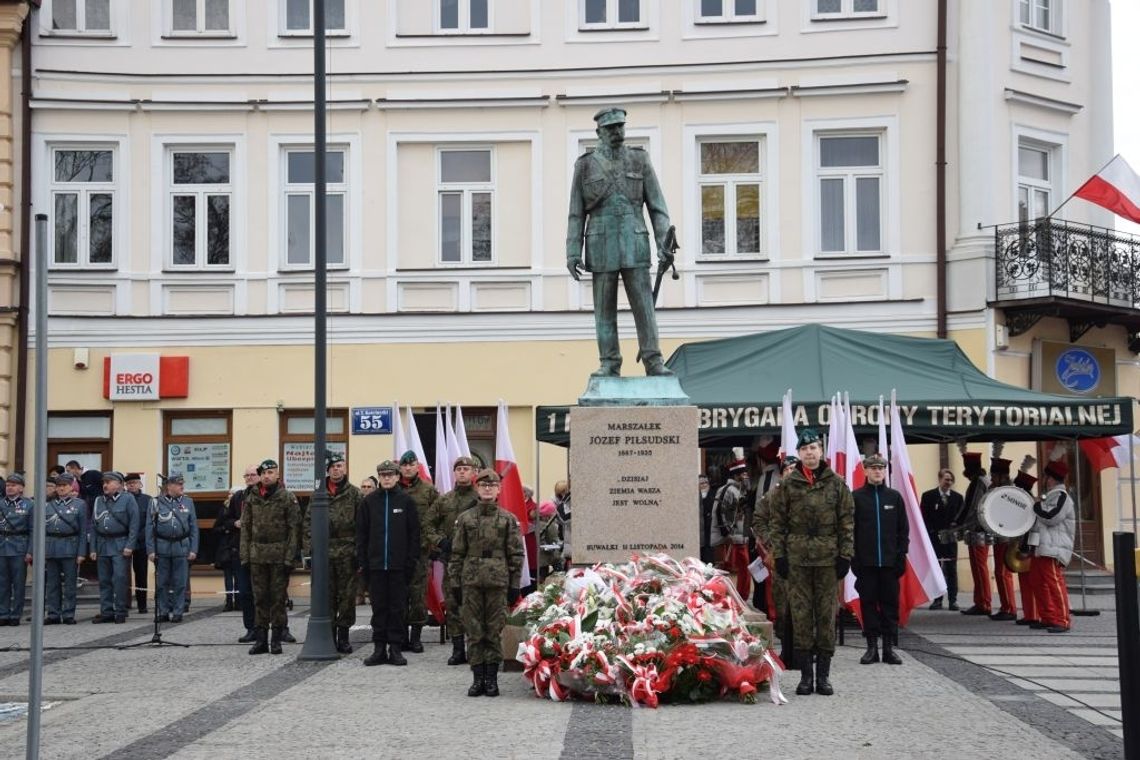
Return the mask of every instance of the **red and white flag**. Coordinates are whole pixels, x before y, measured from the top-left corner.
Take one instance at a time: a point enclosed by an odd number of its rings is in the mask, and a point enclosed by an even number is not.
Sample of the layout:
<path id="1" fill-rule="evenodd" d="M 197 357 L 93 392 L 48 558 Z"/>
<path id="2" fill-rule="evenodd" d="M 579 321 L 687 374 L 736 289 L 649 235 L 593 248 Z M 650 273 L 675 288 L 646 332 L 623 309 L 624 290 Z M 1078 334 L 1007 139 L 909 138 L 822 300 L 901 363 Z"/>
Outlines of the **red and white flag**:
<path id="1" fill-rule="evenodd" d="M 467 436 L 461 407 L 457 404 L 455 413 L 454 426 L 455 436 L 461 455 L 466 456 L 471 456 L 471 452 Z"/>
<path id="2" fill-rule="evenodd" d="M 419 464 L 419 472 L 420 478 L 430 483 L 433 482 L 431 469 L 427 463 L 426 455 L 420 437 L 410 405 L 407 409 L 407 424 L 408 448 L 416 453 Z M 397 462 L 399 457 L 403 452 L 397 456 Z"/>
<path id="3" fill-rule="evenodd" d="M 905 626 L 913 609 L 945 594 L 946 590 L 945 580 L 925 526 L 921 512 L 919 494 L 909 457 L 902 425 L 894 391 L 892 391 L 891 404 L 891 487 L 901 493 L 906 507 L 909 526 L 909 541 L 906 572 L 900 580 L 899 611 L 899 624 Z"/>
<path id="4" fill-rule="evenodd" d="M 446 440 L 446 429 L 441 405 L 437 402 L 435 429 L 435 463 L 436 479 L 434 484 L 440 494 L 447 493 L 454 488 L 452 467 L 448 460 L 449 455 Z"/>
<path id="5" fill-rule="evenodd" d="M 464 454 L 458 442 L 451 412 L 451 407 L 449 404 L 446 409 L 445 421 L 446 427 L 446 440 L 448 461 L 452 463 L 457 459 Z"/>
<path id="6" fill-rule="evenodd" d="M 844 439 L 844 470 L 841 474 L 852 491 L 861 487 L 865 482 L 865 472 L 862 461 L 862 456 L 858 442 L 853 429 L 849 395 L 844 391 L 843 409 L 844 419 L 843 435 Z"/>
<path id="7" fill-rule="evenodd" d="M 781 419 L 781 442 L 779 455 L 781 459 L 793 454 L 797 451 L 798 438 L 795 430 L 794 415 L 792 404 L 792 390 L 788 389 L 783 397 Z"/>
<path id="8" fill-rule="evenodd" d="M 1106 468 L 1124 468 L 1129 465 L 1130 449 L 1129 434 L 1093 439 L 1083 439 L 1079 443 L 1082 452 L 1087 458 L 1094 473 L 1098 473 Z M 1140 444 L 1140 436 L 1132 435 L 1132 451 Z"/>
<path id="9" fill-rule="evenodd" d="M 393 461 L 398 461 L 404 452 L 408 450 L 408 442 L 400 416 L 400 411 L 398 401 L 393 404 Z"/>
<path id="10" fill-rule="evenodd" d="M 878 424 L 878 436 L 877 453 L 884 457 L 885 459 L 889 459 L 888 441 L 886 427 L 885 410 L 882 395 L 879 399 L 878 412 L 879 419 Z"/>
<path id="11" fill-rule="evenodd" d="M 1122 217 L 1140 224 L 1140 177 L 1132 169 L 1122 156 L 1118 154 L 1102 169 L 1078 188 L 1074 195 L 1103 207 Z"/>
<path id="12" fill-rule="evenodd" d="M 495 469 L 501 479 L 501 489 L 499 499 L 500 506 L 515 516 L 523 536 L 527 535 L 529 523 L 521 479 L 509 434 L 507 408 L 504 402 L 499 400 L 496 431 Z M 531 579 L 525 551 L 524 550 L 521 580 L 521 588 L 530 585 Z"/>
<path id="13" fill-rule="evenodd" d="M 825 456 L 830 467 L 843 479 L 845 471 L 845 458 L 843 454 L 844 438 L 842 419 L 842 406 L 838 401 L 838 395 L 832 395 L 829 406 L 829 423 Z"/>

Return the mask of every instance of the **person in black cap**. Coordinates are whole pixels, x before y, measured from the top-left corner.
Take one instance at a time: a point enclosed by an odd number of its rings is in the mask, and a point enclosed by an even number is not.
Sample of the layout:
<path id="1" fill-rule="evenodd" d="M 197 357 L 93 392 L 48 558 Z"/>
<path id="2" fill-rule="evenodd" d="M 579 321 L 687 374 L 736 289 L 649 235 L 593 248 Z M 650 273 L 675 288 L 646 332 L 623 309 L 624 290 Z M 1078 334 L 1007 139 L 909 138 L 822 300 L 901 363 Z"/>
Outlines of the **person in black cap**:
<path id="1" fill-rule="evenodd" d="M 7 476 L 5 483 L 5 498 L 0 504 L 0 625 L 19 625 L 24 609 L 27 568 L 32 560 L 31 536 L 33 521 L 33 503 L 23 497 L 25 481 L 23 475 L 14 473 Z"/>
<path id="2" fill-rule="evenodd" d="M 181 622 L 185 606 L 190 565 L 197 557 L 199 546 L 199 533 L 194 502 L 191 498 L 184 495 L 184 479 L 181 473 L 172 471 L 167 478 L 165 493 L 150 502 L 147 516 L 146 537 L 147 555 L 156 566 L 156 607 L 160 618 L 176 623 Z"/>
<path id="3" fill-rule="evenodd" d="M 592 274 L 593 298 L 600 365 L 594 376 L 619 376 L 622 363 L 617 326 L 617 301 L 619 276 L 624 286 L 636 326 L 639 349 L 636 361 L 644 362 L 646 375 L 672 375 L 672 371 L 665 367 L 660 350 L 650 272 L 651 252 L 642 207 L 648 208 L 658 257 L 663 262 L 672 257 L 666 246 L 670 220 L 664 196 L 648 156 L 642 149 L 624 146 L 626 111 L 618 106 L 600 109 L 594 116 L 599 145 L 576 160 L 570 195 L 566 249 L 567 267 L 574 280 L 579 280 L 583 268 Z"/>
<path id="4" fill-rule="evenodd" d="M 93 618 L 92 623 L 125 623 L 130 604 L 128 578 L 128 569 L 141 526 L 136 500 L 121 493 L 125 477 L 118 471 L 108 471 L 103 474 L 103 494 L 94 500 L 89 543 L 91 559 L 97 562 L 100 596 L 100 613 Z"/>
<path id="5" fill-rule="evenodd" d="M 860 599 L 864 635 L 866 639 L 866 650 L 859 662 L 864 665 L 879 662 L 878 642 L 881 636 L 883 645 L 882 662 L 899 666 L 903 663 L 894 650 L 897 643 L 899 612 L 899 579 L 904 575 L 909 544 L 909 523 L 902 494 L 886 485 L 887 463 L 884 457 L 877 453 L 869 456 L 864 460 L 866 483 L 854 492 L 854 553 L 851 564 L 856 579 L 855 586 Z"/>
<path id="6" fill-rule="evenodd" d="M 131 575 L 127 582 L 133 586 L 138 613 L 143 614 L 147 612 L 148 578 L 146 539 L 146 530 L 140 530 L 139 536 L 133 549 L 131 567 Z M 142 473 L 131 472 L 124 475 L 126 492 L 135 499 L 137 504 L 141 521 L 145 521 L 151 503 L 153 498 L 143 492 Z"/>
<path id="7" fill-rule="evenodd" d="M 261 483 L 246 492 L 240 535 L 240 558 L 243 565 L 249 565 L 255 610 L 255 642 L 248 654 L 281 653 L 282 636 L 286 623 L 286 607 L 289 575 L 300 547 L 301 525 L 301 511 L 296 496 L 280 484 L 278 463 L 267 458 L 257 467 Z M 270 626 L 272 630 L 272 640 L 267 641 Z"/>

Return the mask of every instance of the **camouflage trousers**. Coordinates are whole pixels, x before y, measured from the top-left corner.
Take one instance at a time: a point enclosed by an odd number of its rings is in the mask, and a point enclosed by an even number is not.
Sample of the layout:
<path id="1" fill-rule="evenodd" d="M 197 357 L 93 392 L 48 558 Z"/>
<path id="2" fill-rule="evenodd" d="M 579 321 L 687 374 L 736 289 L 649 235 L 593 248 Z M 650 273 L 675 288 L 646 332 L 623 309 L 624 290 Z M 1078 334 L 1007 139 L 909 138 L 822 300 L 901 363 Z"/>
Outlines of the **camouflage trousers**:
<path id="1" fill-rule="evenodd" d="M 467 586 L 463 588 L 463 600 L 461 615 L 466 637 L 468 659 L 471 665 L 490 664 L 498 664 L 502 662 L 501 633 L 506 623 L 507 611 L 507 589 L 503 587 L 480 588 Z"/>
<path id="2" fill-rule="evenodd" d="M 785 634 L 786 626 L 789 621 L 789 616 L 787 610 L 788 597 L 786 585 L 786 581 L 782 579 L 776 574 L 772 573 L 767 580 L 772 584 L 773 600 L 775 611 L 775 616 L 773 629 L 776 636 L 783 641 Z"/>
<path id="3" fill-rule="evenodd" d="M 445 568 L 443 579 L 443 587 L 445 591 L 445 611 L 447 634 L 448 639 L 465 634 L 460 607 L 456 600 L 455 591 L 449 581 L 448 573 Z"/>
<path id="4" fill-rule="evenodd" d="M 290 569 L 281 563 L 251 563 L 249 567 L 253 594 L 255 627 L 263 629 L 287 625 L 286 606 Z"/>
<path id="5" fill-rule="evenodd" d="M 431 563 L 426 554 L 421 554 L 411 578 L 408 591 L 406 621 L 408 625 L 424 625 L 427 620 L 427 611 L 425 601 L 427 587 L 428 567 Z"/>
<path id="6" fill-rule="evenodd" d="M 833 565 L 818 567 L 791 565 L 786 583 L 786 590 L 793 629 L 793 649 L 797 651 L 812 651 L 829 656 L 834 655 L 836 644 L 836 617 L 838 609 L 838 583 Z"/>
<path id="7" fill-rule="evenodd" d="M 356 621 L 356 597 L 358 586 L 355 555 L 353 551 L 333 553 L 329 559 L 329 588 L 330 608 L 335 626 L 351 627 Z"/>

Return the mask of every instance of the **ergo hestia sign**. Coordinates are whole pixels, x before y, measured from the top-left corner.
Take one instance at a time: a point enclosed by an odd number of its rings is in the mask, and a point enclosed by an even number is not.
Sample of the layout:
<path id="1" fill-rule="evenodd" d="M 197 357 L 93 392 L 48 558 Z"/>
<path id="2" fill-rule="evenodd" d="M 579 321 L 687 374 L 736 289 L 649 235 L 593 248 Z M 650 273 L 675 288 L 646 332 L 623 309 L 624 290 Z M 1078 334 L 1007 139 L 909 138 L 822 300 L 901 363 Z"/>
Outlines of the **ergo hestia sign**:
<path id="1" fill-rule="evenodd" d="M 114 400 L 159 400 L 159 354 L 112 354 L 109 377 L 109 399 Z"/>

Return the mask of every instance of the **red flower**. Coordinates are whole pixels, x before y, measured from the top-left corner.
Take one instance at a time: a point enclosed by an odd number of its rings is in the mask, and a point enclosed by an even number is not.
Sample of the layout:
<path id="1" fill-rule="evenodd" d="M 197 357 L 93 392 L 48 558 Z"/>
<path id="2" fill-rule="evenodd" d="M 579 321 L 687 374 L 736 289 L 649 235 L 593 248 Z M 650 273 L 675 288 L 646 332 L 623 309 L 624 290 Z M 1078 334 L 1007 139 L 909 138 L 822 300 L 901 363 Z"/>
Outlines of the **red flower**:
<path id="1" fill-rule="evenodd" d="M 712 675 L 707 670 L 703 669 L 699 669 L 696 674 L 697 679 L 702 682 L 707 682 L 712 679 Z"/>

